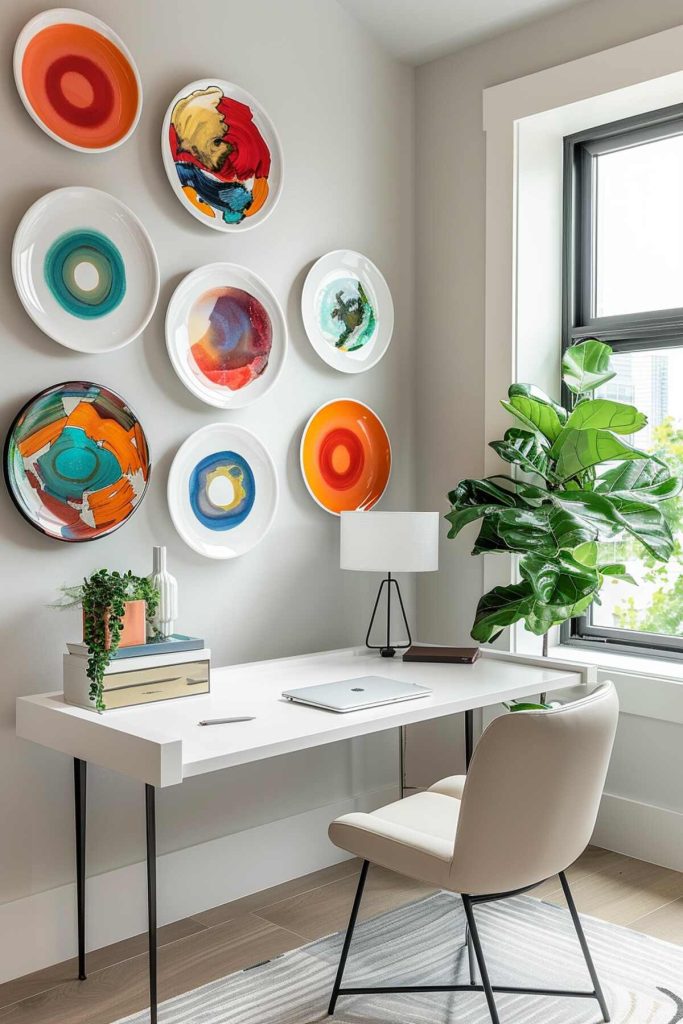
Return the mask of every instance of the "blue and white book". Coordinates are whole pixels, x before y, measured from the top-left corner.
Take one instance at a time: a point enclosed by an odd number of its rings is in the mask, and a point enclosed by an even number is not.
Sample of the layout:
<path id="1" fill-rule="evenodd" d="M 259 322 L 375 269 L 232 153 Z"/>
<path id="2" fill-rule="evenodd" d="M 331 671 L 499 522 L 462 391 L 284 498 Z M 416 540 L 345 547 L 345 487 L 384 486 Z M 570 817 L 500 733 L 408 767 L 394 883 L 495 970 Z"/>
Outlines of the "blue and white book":
<path id="1" fill-rule="evenodd" d="M 186 636 L 181 634 L 173 634 L 172 636 L 156 640 L 150 639 L 144 644 L 136 645 L 120 648 L 111 655 L 111 660 L 120 660 L 158 654 L 163 655 L 195 650 L 202 650 L 205 645 L 204 639 Z M 69 653 L 77 656 L 88 657 L 88 647 L 84 642 L 67 642 L 66 646 Z"/>

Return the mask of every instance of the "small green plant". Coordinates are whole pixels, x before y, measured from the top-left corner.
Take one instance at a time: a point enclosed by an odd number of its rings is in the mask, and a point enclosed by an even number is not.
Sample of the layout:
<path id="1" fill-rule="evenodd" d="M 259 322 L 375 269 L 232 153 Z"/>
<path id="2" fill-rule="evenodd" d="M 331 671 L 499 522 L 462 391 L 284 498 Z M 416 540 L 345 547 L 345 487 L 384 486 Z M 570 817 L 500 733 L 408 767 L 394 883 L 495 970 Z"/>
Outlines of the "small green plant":
<path id="1" fill-rule="evenodd" d="M 159 601 L 159 593 L 147 578 L 135 576 L 130 570 L 124 573 L 100 569 L 84 579 L 82 584 L 75 586 L 65 586 L 61 588 L 62 599 L 54 606 L 60 608 L 81 606 L 84 614 L 84 641 L 87 645 L 89 658 L 87 672 L 90 682 L 90 694 L 99 712 L 105 710 L 103 699 L 103 683 L 105 671 L 118 647 L 126 601 L 145 600 L 147 621 L 151 626 Z"/>
<path id="2" fill-rule="evenodd" d="M 648 418 L 631 405 L 595 396 L 595 391 L 616 375 L 610 366 L 611 348 L 593 338 L 570 347 L 562 361 L 563 380 L 573 402 L 566 409 L 531 384 L 513 384 L 501 405 L 521 423 L 507 430 L 503 439 L 489 444 L 503 460 L 517 468 L 517 477 L 497 475 L 481 480 L 465 479 L 448 495 L 451 503 L 449 539 L 455 537 L 469 522 L 483 520 L 472 554 L 499 553 L 519 555 L 520 582 L 495 588 L 479 600 L 471 635 L 480 642 L 494 641 L 505 627 L 523 619 L 529 631 L 542 637 L 545 654 L 548 629 L 582 613 L 595 601 L 606 579 L 634 582 L 623 562 L 604 558 L 605 542 L 634 541 L 656 563 L 666 563 L 676 548 L 668 520 L 660 505 L 680 493 L 681 481 L 662 460 L 621 440 L 645 427 Z"/>

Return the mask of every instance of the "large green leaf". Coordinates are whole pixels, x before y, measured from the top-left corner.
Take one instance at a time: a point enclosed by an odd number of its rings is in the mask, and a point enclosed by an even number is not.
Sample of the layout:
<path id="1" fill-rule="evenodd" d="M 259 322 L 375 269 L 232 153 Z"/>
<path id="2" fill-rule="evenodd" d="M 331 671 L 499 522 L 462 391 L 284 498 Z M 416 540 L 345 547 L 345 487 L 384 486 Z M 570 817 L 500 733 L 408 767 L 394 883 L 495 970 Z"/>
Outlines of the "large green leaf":
<path id="1" fill-rule="evenodd" d="M 583 394 L 594 390 L 615 376 L 615 371 L 609 370 L 609 363 L 612 352 L 609 346 L 595 339 L 589 339 L 566 349 L 562 361 L 562 373 L 565 384 L 574 394 Z"/>
<path id="2" fill-rule="evenodd" d="M 562 480 L 566 480 L 596 465 L 613 460 L 647 459 L 646 454 L 626 444 L 608 430 L 590 428 L 579 430 L 571 428 L 563 432 L 563 440 L 555 469 L 557 474 Z"/>
<path id="3" fill-rule="evenodd" d="M 472 550 L 472 555 L 500 552 L 509 552 L 510 550 L 504 540 L 500 537 L 495 528 L 496 516 L 491 515 L 484 518 L 478 535 Z"/>
<path id="4" fill-rule="evenodd" d="M 547 499 L 548 495 L 548 490 L 544 487 L 529 483 L 524 480 L 516 479 L 500 474 L 496 474 L 486 479 L 490 481 L 499 480 L 505 481 L 507 485 L 513 487 L 517 495 L 529 503 L 536 504 L 540 501 Z"/>
<path id="5" fill-rule="evenodd" d="M 532 385 L 522 384 L 512 384 L 508 392 L 508 401 L 501 401 L 502 406 L 526 426 L 538 431 L 552 443 L 559 434 L 567 418 L 567 411 L 555 402 L 541 390 Z"/>
<path id="6" fill-rule="evenodd" d="M 560 569 L 556 560 L 538 555 L 530 555 L 522 556 L 519 563 L 519 567 L 522 578 L 529 582 L 532 588 L 535 598 L 542 601 L 548 601 L 554 591 Z"/>
<path id="7" fill-rule="evenodd" d="M 588 490 L 553 491 L 552 499 L 559 507 L 591 525 L 596 529 L 599 540 L 609 540 L 622 532 L 623 526 L 618 513 L 615 509 L 613 504 L 607 497 Z"/>
<path id="8" fill-rule="evenodd" d="M 449 493 L 448 497 L 451 503 L 456 509 L 487 504 L 496 504 L 514 506 L 520 503 L 514 490 L 497 484 L 494 478 L 486 478 L 481 480 L 473 479 L 464 479 Z"/>
<path id="9" fill-rule="evenodd" d="M 522 619 L 534 633 L 541 635 L 553 626 L 583 612 L 593 600 L 599 588 L 601 580 L 597 572 L 585 573 L 562 570 L 556 574 L 551 572 L 552 578 L 546 574 L 547 563 L 535 562 L 535 555 L 523 559 L 520 566 L 525 576 L 524 582 L 510 586 L 495 588 L 479 600 L 471 634 L 474 639 L 484 643 L 496 639 L 504 627 Z"/>
<path id="10" fill-rule="evenodd" d="M 557 604 L 546 604 L 535 601 L 524 616 L 527 628 L 535 634 L 540 636 L 546 633 L 549 629 L 581 614 L 587 609 L 596 598 L 598 587 L 594 590 L 576 599 L 573 603 Z"/>
<path id="11" fill-rule="evenodd" d="M 573 550 L 572 555 L 575 560 L 581 564 L 589 568 L 595 568 L 598 562 L 598 545 L 594 540 L 580 545 Z"/>
<path id="12" fill-rule="evenodd" d="M 526 506 L 524 501 L 515 491 L 502 487 L 491 479 L 487 478 L 482 480 L 466 479 L 460 482 L 456 488 L 448 494 L 452 504 L 452 510 L 444 517 L 452 524 L 448 534 L 449 539 L 456 537 L 463 527 L 478 519 L 507 507 Z"/>
<path id="13" fill-rule="evenodd" d="M 573 603 L 585 594 L 592 593 L 599 587 L 600 579 L 597 570 L 586 566 L 574 560 L 572 556 L 564 552 L 557 558 L 549 559 L 535 554 L 525 555 L 520 561 L 519 565 L 521 576 L 531 584 L 536 599 L 541 602 L 556 605 Z"/>
<path id="14" fill-rule="evenodd" d="M 500 634 L 503 628 L 523 618 L 533 603 L 533 590 L 528 582 L 502 587 L 496 587 L 481 598 L 478 604 L 471 633 L 472 638 L 483 643 L 495 640 Z"/>
<path id="15" fill-rule="evenodd" d="M 605 399 L 598 398 L 581 401 L 572 411 L 566 423 L 566 428 L 584 429 L 591 427 L 610 430 L 614 433 L 628 435 L 632 434 L 642 429 L 648 422 L 646 415 L 638 411 L 635 406 Z"/>
<path id="16" fill-rule="evenodd" d="M 497 533 L 511 550 L 519 552 L 532 552 L 546 556 L 555 556 L 561 550 L 572 550 L 582 544 L 596 539 L 598 530 L 571 513 L 555 506 L 548 504 L 535 509 L 507 509 L 496 516 L 495 528 Z"/>
<path id="17" fill-rule="evenodd" d="M 665 466 L 654 457 L 640 460 L 625 462 L 610 468 L 597 479 L 595 486 L 596 492 L 605 494 L 614 495 L 629 499 L 657 502 L 674 497 L 680 493 L 682 484 L 681 478 L 673 477 Z"/>
<path id="18" fill-rule="evenodd" d="M 637 582 L 631 574 L 627 571 L 626 566 L 622 563 L 602 563 L 598 568 L 601 575 L 616 579 L 621 582 L 627 582 L 637 586 Z"/>
<path id="19" fill-rule="evenodd" d="M 458 510 L 453 510 L 444 517 L 451 525 L 447 535 L 448 539 L 452 539 L 456 537 L 463 528 L 470 523 L 479 519 L 486 515 L 500 510 L 500 506 L 492 505 L 468 506 Z"/>
<path id="20" fill-rule="evenodd" d="M 625 529 L 637 539 L 657 560 L 666 561 L 672 556 L 674 543 L 672 533 L 667 521 L 658 507 L 650 503 L 633 500 L 612 494 L 609 498 L 618 512 Z"/>
<path id="21" fill-rule="evenodd" d="M 546 448 L 539 441 L 536 435 L 529 431 L 514 427 L 507 430 L 502 441 L 490 442 L 490 447 L 504 460 L 512 464 L 518 465 L 527 472 L 539 475 L 550 482 L 555 479 Z"/>

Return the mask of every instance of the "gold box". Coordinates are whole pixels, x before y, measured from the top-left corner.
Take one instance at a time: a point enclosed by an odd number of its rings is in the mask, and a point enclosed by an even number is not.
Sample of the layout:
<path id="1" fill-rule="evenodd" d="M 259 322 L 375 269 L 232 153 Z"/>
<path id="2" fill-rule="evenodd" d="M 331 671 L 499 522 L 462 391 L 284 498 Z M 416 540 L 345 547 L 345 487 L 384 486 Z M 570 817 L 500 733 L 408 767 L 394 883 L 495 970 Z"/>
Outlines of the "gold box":
<path id="1" fill-rule="evenodd" d="M 103 687 L 103 699 L 106 710 L 135 706 L 188 696 L 210 693 L 210 651 L 203 649 L 169 655 L 152 655 L 112 661 L 105 672 Z M 89 693 L 91 682 L 87 675 L 88 657 L 69 654 L 64 656 L 64 698 L 67 703 L 96 710 Z"/>

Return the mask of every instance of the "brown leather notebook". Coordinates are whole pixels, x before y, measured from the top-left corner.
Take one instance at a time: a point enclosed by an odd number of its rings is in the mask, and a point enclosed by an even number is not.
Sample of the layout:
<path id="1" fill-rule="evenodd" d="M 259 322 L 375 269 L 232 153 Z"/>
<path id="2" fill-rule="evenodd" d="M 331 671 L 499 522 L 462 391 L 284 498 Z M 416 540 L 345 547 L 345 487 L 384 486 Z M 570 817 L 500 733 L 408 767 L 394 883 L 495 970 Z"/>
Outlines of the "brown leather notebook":
<path id="1" fill-rule="evenodd" d="M 477 647 L 448 647 L 412 645 L 403 655 L 403 662 L 417 662 L 467 664 L 472 664 L 479 656 L 481 650 Z"/>

